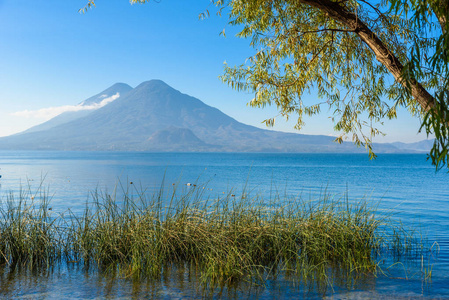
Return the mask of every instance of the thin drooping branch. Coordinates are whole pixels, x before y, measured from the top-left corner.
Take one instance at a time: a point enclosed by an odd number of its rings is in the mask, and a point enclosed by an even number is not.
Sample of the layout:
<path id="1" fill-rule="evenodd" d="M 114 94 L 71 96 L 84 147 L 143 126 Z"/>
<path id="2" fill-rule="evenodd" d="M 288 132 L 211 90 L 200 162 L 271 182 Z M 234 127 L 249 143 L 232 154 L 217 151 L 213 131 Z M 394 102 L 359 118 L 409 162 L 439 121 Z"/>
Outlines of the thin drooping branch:
<path id="1" fill-rule="evenodd" d="M 349 30 L 334 28 L 325 28 L 317 30 L 303 31 L 299 32 L 301 33 L 300 37 L 306 34 L 314 33 L 327 32 L 348 32 L 352 33 L 356 31 L 352 30 Z"/>
<path id="2" fill-rule="evenodd" d="M 436 2 L 433 7 L 433 11 L 435 14 L 439 22 L 443 32 L 446 30 L 447 22 L 447 14 L 446 16 L 444 13 L 445 11 L 448 15 L 449 5 L 449 1 L 447 0 L 436 0 Z"/>
<path id="3" fill-rule="evenodd" d="M 410 79 L 406 81 L 403 77 L 404 66 L 399 60 L 367 25 L 360 20 L 356 14 L 350 11 L 339 3 L 328 0 L 298 0 L 299 2 L 319 9 L 324 12 L 333 19 L 341 23 L 348 28 L 356 33 L 367 46 L 373 51 L 376 56 L 376 59 L 386 67 L 396 80 L 405 86 L 409 86 L 411 94 L 416 100 L 424 111 L 428 111 L 435 106 L 435 99 L 421 84 L 414 79 Z"/>

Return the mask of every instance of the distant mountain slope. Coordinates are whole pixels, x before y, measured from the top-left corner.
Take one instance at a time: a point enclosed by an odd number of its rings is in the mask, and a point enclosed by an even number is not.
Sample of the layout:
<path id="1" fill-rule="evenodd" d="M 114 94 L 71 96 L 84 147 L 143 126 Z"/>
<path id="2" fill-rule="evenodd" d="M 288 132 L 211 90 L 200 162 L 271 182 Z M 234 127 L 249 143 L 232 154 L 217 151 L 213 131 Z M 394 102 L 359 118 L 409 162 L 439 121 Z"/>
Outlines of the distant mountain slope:
<path id="1" fill-rule="evenodd" d="M 62 124 L 67 123 L 76 119 L 84 117 L 90 114 L 95 109 L 88 109 L 90 110 L 69 111 L 61 114 L 53 118 L 48 121 L 36 126 L 30 128 L 18 134 L 28 133 L 46 130 L 57 126 Z M 78 104 L 78 106 L 83 107 L 93 107 L 99 104 L 106 99 L 110 99 L 112 97 L 116 98 L 120 97 L 124 95 L 132 89 L 132 87 L 126 84 L 122 83 L 117 83 L 100 93 L 85 100 Z"/>
<path id="2" fill-rule="evenodd" d="M 406 151 L 426 152 L 429 152 L 433 146 L 434 140 L 432 139 L 428 139 L 430 140 L 425 140 L 413 143 L 404 143 L 398 142 L 390 143 L 394 146 L 401 150 Z"/>
<path id="3" fill-rule="evenodd" d="M 120 97 L 114 101 L 85 115 L 77 114 L 74 118 L 68 115 L 53 119 L 21 134 L 0 138 L 0 149 L 42 149 L 65 150 L 110 150 L 133 151 L 209 151 L 274 152 L 364 152 L 364 149 L 357 148 L 351 143 L 335 144 L 332 137 L 279 132 L 266 130 L 243 124 L 228 116 L 217 109 L 209 106 L 195 98 L 181 93 L 159 80 L 152 80 L 143 83 L 133 89 L 124 84 L 115 85 L 109 89 L 81 103 L 81 105 L 91 105 L 99 102 L 103 98 L 119 91 Z M 390 144 L 375 144 L 375 152 L 390 152 L 407 151 Z"/>
<path id="4" fill-rule="evenodd" d="M 133 89 L 132 87 L 127 84 L 123 83 L 116 83 L 110 87 L 100 93 L 89 98 L 81 102 L 80 105 L 85 106 L 91 105 L 93 104 L 97 104 L 104 100 L 106 98 L 108 98 L 118 93 L 119 93 L 120 96 L 123 96 L 131 90 Z"/>
<path id="5" fill-rule="evenodd" d="M 191 130 L 184 128 L 178 128 L 173 126 L 168 128 L 158 131 L 152 134 L 150 138 L 146 142 L 153 150 L 164 151 L 174 151 L 179 150 L 180 146 L 182 147 L 184 151 L 195 151 L 208 150 L 211 146 L 206 144 L 195 135 Z"/>

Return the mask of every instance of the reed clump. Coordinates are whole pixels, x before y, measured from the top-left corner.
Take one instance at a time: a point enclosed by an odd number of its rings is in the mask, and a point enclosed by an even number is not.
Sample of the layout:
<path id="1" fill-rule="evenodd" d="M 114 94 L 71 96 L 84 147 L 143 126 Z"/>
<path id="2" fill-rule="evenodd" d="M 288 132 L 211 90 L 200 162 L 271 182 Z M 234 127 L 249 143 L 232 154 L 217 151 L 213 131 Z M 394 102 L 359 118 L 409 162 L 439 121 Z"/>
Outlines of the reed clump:
<path id="1" fill-rule="evenodd" d="M 304 282 L 317 281 L 330 283 L 332 274 L 355 277 L 359 274 L 376 273 L 380 255 L 387 253 L 403 253 L 410 250 L 413 245 L 413 238 L 386 218 L 376 214 L 376 210 L 363 201 L 351 206 L 347 198 L 336 200 L 326 195 L 315 201 L 305 201 L 299 198 L 266 200 L 244 194 L 238 197 L 230 193 L 221 198 L 211 199 L 204 196 L 202 187 L 192 187 L 183 192 L 179 193 L 176 189 L 165 195 L 162 189 L 155 195 L 149 196 L 144 192 L 128 189 L 121 197 L 117 194 L 93 193 L 93 201 L 87 203 L 84 212 L 55 216 L 49 216 L 48 201 L 44 199 L 36 206 L 34 202 L 27 204 L 23 196 L 15 202 L 12 195 L 0 213 L 0 261 L 10 265 L 19 264 L 37 266 L 48 266 L 57 261 L 81 264 L 108 272 L 118 272 L 126 277 L 159 279 L 173 269 L 186 267 L 195 271 L 204 285 L 212 287 L 229 285 L 242 280 L 263 283 L 266 278 L 287 275 Z"/>
<path id="2" fill-rule="evenodd" d="M 63 229 L 59 225 L 60 219 L 52 218 L 49 213 L 49 199 L 41 193 L 32 194 L 30 191 L 20 190 L 17 200 L 11 192 L 7 197 L 6 202 L 0 206 L 0 265 L 5 263 L 13 268 L 19 265 L 26 265 L 33 269 L 44 267 L 50 267 L 56 260 L 60 259 L 62 254 L 61 247 L 63 243 L 62 236 Z M 34 202 L 35 196 L 39 203 Z"/>

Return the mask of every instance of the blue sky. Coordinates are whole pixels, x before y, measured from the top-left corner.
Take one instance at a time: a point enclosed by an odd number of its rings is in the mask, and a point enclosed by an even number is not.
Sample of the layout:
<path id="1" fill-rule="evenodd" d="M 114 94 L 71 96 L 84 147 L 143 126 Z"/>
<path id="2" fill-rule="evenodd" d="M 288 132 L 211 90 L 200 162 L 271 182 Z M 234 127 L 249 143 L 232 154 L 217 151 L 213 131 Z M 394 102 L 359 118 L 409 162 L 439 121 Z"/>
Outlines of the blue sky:
<path id="1" fill-rule="evenodd" d="M 16 133 L 45 121 L 45 116 L 29 113 L 25 116 L 16 112 L 46 110 L 76 104 L 118 82 L 124 82 L 134 87 L 146 80 L 161 79 L 176 89 L 195 97 L 244 123 L 264 128 L 263 120 L 277 115 L 275 107 L 260 109 L 247 107 L 246 103 L 251 100 L 252 95 L 234 91 L 219 80 L 218 76 L 222 74 L 225 60 L 230 66 L 242 63 L 255 51 L 249 47 L 249 41 L 235 38 L 236 29 L 226 25 L 227 17 L 219 17 L 212 14 L 207 20 L 199 20 L 198 15 L 207 9 L 214 11 L 207 0 L 163 0 L 142 5 L 131 5 L 125 0 L 96 0 L 96 7 L 84 14 L 77 13 L 88 1 L 86 0 L 35 1 L 29 0 L 0 0 L 0 136 Z M 417 135 L 419 120 L 409 116 L 405 110 L 400 110 L 398 120 L 387 121 L 383 129 L 388 135 L 375 141 L 384 142 L 398 141 L 411 142 L 426 139 L 425 134 Z M 300 133 L 311 134 L 337 135 L 325 110 L 321 116 L 306 120 L 306 125 Z M 295 132 L 294 123 L 278 118 L 274 130 Z M 226 38 L 219 34 L 225 28 Z M 309 95 L 309 100 L 313 101 L 316 95 Z"/>

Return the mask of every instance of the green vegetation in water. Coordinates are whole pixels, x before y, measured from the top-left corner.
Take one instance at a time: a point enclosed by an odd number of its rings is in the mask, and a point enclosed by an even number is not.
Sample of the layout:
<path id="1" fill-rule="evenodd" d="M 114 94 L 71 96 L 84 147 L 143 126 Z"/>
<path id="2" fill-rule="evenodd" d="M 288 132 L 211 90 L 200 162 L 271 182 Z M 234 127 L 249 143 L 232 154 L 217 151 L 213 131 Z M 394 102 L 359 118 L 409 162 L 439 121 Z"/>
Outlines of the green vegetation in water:
<path id="1" fill-rule="evenodd" d="M 240 282 L 262 284 L 268 279 L 275 279 L 279 276 L 287 276 L 304 285 L 324 290 L 333 286 L 335 279 L 344 280 L 349 287 L 360 276 L 377 274 L 380 270 L 379 262 L 386 256 L 400 256 L 422 251 L 423 245 L 402 227 L 384 216 L 377 215 L 375 208 L 362 201 L 355 205 L 351 204 L 347 198 L 336 200 L 326 195 L 315 201 L 305 201 L 300 198 L 286 199 L 278 196 L 268 202 L 260 197 L 251 197 L 247 194 L 237 197 L 230 193 L 221 198 L 211 199 L 203 195 L 205 188 L 192 186 L 179 193 L 175 188 L 167 194 L 162 190 L 151 196 L 128 185 L 119 200 L 117 194 L 93 193 L 93 201 L 87 204 L 83 213 L 77 214 L 71 212 L 61 215 L 52 213 L 46 193 L 22 191 L 17 200 L 12 193 L 8 195 L 0 210 L 0 263 L 14 270 L 17 266 L 35 269 L 47 268 L 59 263 L 78 264 L 105 272 L 138 279 L 160 280 L 173 270 L 186 269 L 196 275 L 205 290 L 234 286 Z"/>

